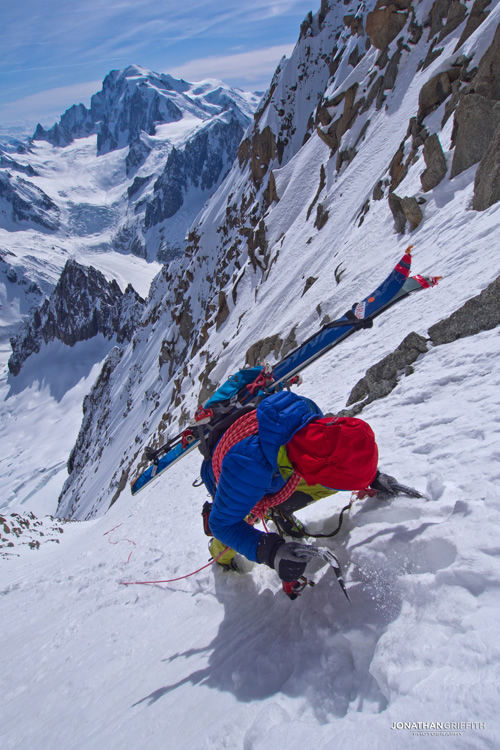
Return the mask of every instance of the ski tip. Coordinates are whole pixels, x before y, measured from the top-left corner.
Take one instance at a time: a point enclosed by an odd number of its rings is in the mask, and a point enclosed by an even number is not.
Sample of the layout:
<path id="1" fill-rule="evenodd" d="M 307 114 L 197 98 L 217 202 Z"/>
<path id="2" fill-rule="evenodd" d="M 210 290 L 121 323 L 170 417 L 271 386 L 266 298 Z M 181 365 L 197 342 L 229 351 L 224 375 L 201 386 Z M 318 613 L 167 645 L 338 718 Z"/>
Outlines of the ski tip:
<path id="1" fill-rule="evenodd" d="M 410 255 L 412 255 L 412 251 L 414 247 L 414 245 L 409 245 L 411 246 L 408 246 L 405 252 L 405 254 Z"/>

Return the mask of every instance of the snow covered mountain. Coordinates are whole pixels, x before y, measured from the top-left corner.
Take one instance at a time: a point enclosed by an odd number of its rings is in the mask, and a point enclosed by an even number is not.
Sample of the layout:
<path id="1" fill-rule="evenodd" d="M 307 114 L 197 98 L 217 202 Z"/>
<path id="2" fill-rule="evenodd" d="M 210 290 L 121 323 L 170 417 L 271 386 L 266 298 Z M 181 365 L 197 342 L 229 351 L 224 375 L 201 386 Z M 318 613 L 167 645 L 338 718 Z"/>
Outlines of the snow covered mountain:
<path id="1" fill-rule="evenodd" d="M 117 342 L 101 368 L 96 364 L 110 342 L 102 335 L 76 344 L 59 388 L 55 372 L 63 345 L 56 340 L 31 357 L 3 390 L 5 404 L 24 394 L 26 410 L 0 427 L 2 439 L 13 441 L 3 476 L 11 507 L 55 509 L 63 463 L 73 445 L 56 515 L 83 523 L 46 522 L 46 545 L 33 518 L 25 527 L 5 514 L 2 538 L 6 640 L 14 646 L 3 661 L 6 746 L 74 744 L 84 748 L 112 747 L 241 748 L 410 748 L 428 731 L 437 748 L 496 748 L 500 734 L 497 703 L 498 548 L 499 267 L 496 245 L 500 214 L 500 51 L 500 4 L 486 0 L 370 0 L 348 3 L 323 0 L 318 13 L 306 17 L 292 58 L 282 61 L 241 143 L 232 169 L 191 225 L 185 253 L 157 274 L 131 342 Z M 282 593 L 275 573 L 260 566 L 238 578 L 210 568 L 173 583 L 205 565 L 206 547 L 200 516 L 205 491 L 193 487 L 200 459 L 193 453 L 133 499 L 126 486 L 143 464 L 144 444 L 158 445 L 187 422 L 200 402 L 237 367 L 266 358 L 273 361 L 351 305 L 381 281 L 409 244 L 414 244 L 414 272 L 443 274 L 440 286 L 404 301 L 309 368 L 299 392 L 316 400 L 325 411 L 355 410 L 374 427 L 383 469 L 427 494 L 429 502 L 400 497 L 389 503 L 356 501 L 340 535 L 327 542 L 341 560 L 352 602 L 349 606 L 326 568 L 312 571 L 317 585 L 292 604 Z M 301 518 L 312 532 L 331 531 L 349 497 L 340 495 L 304 510 Z M 95 379 L 83 411 L 62 443 L 60 408 L 76 416 L 76 393 Z M 26 458 L 26 439 L 37 420 L 45 421 L 51 436 Z M 111 126 L 103 149 L 134 131 L 130 125 L 116 130 Z M 124 587 L 123 581 L 161 581 L 164 585 Z M 113 164 L 121 148 L 99 156 Z M 97 133 L 88 139 L 97 150 Z"/>
<path id="2" fill-rule="evenodd" d="M 32 139 L 12 153 L 0 153 L 0 249 L 5 273 L 25 278 L 40 288 L 39 304 L 53 289 L 69 255 L 85 265 L 92 265 L 109 274 L 110 265 L 126 267 L 120 260 L 126 252 L 149 261 L 166 262 L 182 252 L 187 230 L 206 200 L 216 189 L 229 169 L 258 100 L 255 95 L 230 88 L 215 79 L 192 84 L 134 66 L 112 72 L 104 79 L 102 90 L 92 97 L 90 109 L 81 104 L 71 107 L 52 128 L 46 131 L 39 124 Z M 0 290 L 4 297 L 2 319 L 13 319 L 16 303 L 25 308 L 32 304 L 23 294 L 23 288 L 9 288 L 0 276 Z M 160 266 L 152 265 L 149 272 L 149 282 Z M 130 261 L 131 268 L 145 266 Z"/>
<path id="3" fill-rule="evenodd" d="M 118 343 L 130 340 L 138 325 L 145 303 L 130 284 L 123 294 L 116 280 L 108 282 L 104 275 L 92 267 L 88 268 L 80 266 L 76 261 L 70 260 L 66 264 L 54 291 L 51 295 L 35 313 L 32 322 L 27 322 L 21 329 L 19 334 L 10 340 L 13 351 L 8 364 L 10 372 L 14 375 L 18 375 L 24 362 L 28 357 L 39 353 L 42 346 L 57 340 L 72 348 L 77 342 L 88 340 L 100 334 L 109 339 L 116 337 Z"/>
<path id="4" fill-rule="evenodd" d="M 107 381 L 107 397 L 122 414 L 122 401 L 140 372 L 140 390 L 120 423 L 110 410 L 108 424 L 103 424 L 97 402 L 94 427 L 86 414 L 86 443 L 91 449 L 79 458 L 91 471 L 73 471 L 64 488 L 59 511 L 80 518 L 106 508 L 140 464 L 141 445 L 150 436 L 157 445 L 171 425 L 184 424 L 198 404 L 237 365 L 267 357 L 275 358 L 311 333 L 332 310 L 339 313 L 398 257 L 404 244 L 416 243 L 420 270 L 435 269 L 447 275 L 438 311 L 428 300 L 418 300 L 397 325 L 397 336 L 377 339 L 382 347 L 394 348 L 404 334 L 436 324 L 491 281 L 495 271 L 487 264 L 480 269 L 475 259 L 490 232 L 489 212 L 498 210 L 499 49 L 498 8 L 473 12 L 464 5 L 456 16 L 450 7 L 423 2 L 415 6 L 405 0 L 401 7 L 375 3 L 359 6 L 324 5 L 316 16 L 306 19 L 291 59 L 282 62 L 238 151 L 238 159 L 225 181 L 197 219 L 177 274 L 166 268 L 156 279 L 140 329 Z M 465 266 L 475 275 L 473 287 L 456 274 L 454 231 L 466 221 L 468 230 Z M 111 439 L 114 447 L 110 455 L 100 449 Z M 364 356 L 376 345 L 377 337 L 371 337 Z M 109 483 L 109 459 L 117 469 Z"/>
<path id="5" fill-rule="evenodd" d="M 229 169 L 258 100 L 258 96 L 230 88 L 218 81 L 209 81 L 193 84 L 162 74 L 156 74 L 134 65 L 122 71 L 112 71 L 104 80 L 102 90 L 93 96 L 89 111 L 81 104 L 69 109 L 57 124 L 46 132 L 39 124 L 33 140 L 46 140 L 55 146 L 66 147 L 76 140 L 97 134 L 96 155 L 101 156 L 119 150 L 123 154 L 124 180 L 128 198 L 126 216 L 122 217 L 113 242 L 119 247 L 141 256 L 167 261 L 183 250 L 186 231 L 205 201 L 219 184 Z"/>

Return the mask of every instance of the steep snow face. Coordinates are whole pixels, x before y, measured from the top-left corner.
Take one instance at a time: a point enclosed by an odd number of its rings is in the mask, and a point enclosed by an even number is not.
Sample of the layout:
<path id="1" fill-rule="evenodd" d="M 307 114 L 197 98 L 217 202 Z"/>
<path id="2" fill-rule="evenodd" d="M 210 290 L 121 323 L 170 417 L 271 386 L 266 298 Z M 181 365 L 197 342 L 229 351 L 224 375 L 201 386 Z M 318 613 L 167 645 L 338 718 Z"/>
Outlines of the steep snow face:
<path id="1" fill-rule="evenodd" d="M 93 750 L 144 747 L 146 730 L 148 749 L 248 748 L 252 750 L 366 748 L 409 750 L 424 743 L 440 749 L 497 747 L 500 727 L 498 717 L 498 519 L 500 504 L 497 479 L 500 381 L 498 332 L 494 330 L 432 349 L 389 398 L 371 404 L 365 415 L 376 432 L 386 470 L 429 494 L 429 502 L 401 497 L 389 502 L 356 501 L 336 538 L 320 541 L 339 555 L 351 600 L 347 603 L 328 565 L 307 572 L 317 582 L 292 603 L 282 592 L 275 572 L 258 565 L 248 575 L 237 575 L 210 567 L 184 580 L 164 584 L 123 586 L 125 581 L 165 581 L 192 573 L 208 562 L 200 514 L 205 492 L 191 486 L 200 458 L 192 454 L 137 498 L 124 494 L 105 516 L 83 523 L 63 523 L 47 519 L 6 517 L 7 532 L 0 519 L 0 558 L 4 651 L 0 676 L 2 733 L 5 748 L 71 746 Z M 348 362 L 338 353 L 310 370 L 301 392 L 327 407 L 336 404 L 335 394 L 359 365 L 360 346 L 354 339 Z M 349 493 L 340 493 L 298 513 L 311 532 L 335 530 L 340 509 L 349 501 Z M 48 469 L 37 481 L 48 480 Z"/>
<path id="2" fill-rule="evenodd" d="M 438 291 L 407 302 L 368 334 L 361 351 L 347 343 L 338 354 L 342 379 L 331 376 L 333 410 L 343 407 L 354 381 L 413 330 L 425 335 L 429 326 L 447 316 L 496 277 L 496 264 L 488 261 L 498 217 L 498 202 L 483 212 L 471 210 L 478 162 L 450 178 L 459 145 L 456 132 L 460 109 L 478 89 L 495 105 L 494 65 L 500 7 L 494 6 L 471 26 L 468 12 L 453 24 L 442 7 L 430 28 L 426 22 L 438 12 L 430 0 L 392 12 L 391 39 L 382 33 L 385 12 L 373 2 L 344 8 L 336 6 L 307 20 L 291 60 L 282 61 L 229 174 L 192 226 L 185 257 L 160 275 L 153 286 L 142 326 L 107 380 L 107 403 L 113 404 L 104 423 L 97 402 L 93 419 L 86 415 L 86 470 L 71 473 L 61 500 L 60 512 L 81 518 L 104 509 L 119 496 L 130 476 L 141 467 L 141 445 L 147 440 L 157 444 L 192 416 L 197 403 L 236 367 L 263 357 L 275 358 L 305 338 L 328 317 L 339 315 L 380 281 L 410 242 L 416 245 L 416 270 L 443 273 L 446 280 Z M 116 471 L 111 479 L 100 458 L 103 441 L 111 452 Z M 349 360 L 355 355 L 355 376 L 351 378 Z"/>
<path id="3" fill-rule="evenodd" d="M 154 281 L 143 319 L 130 345 L 111 349 L 103 340 L 76 343 L 69 361 L 55 341 L 43 351 L 44 361 L 28 359 L 18 382 L 0 383 L 6 407 L 0 426 L 7 451 L 2 466 L 6 501 L 14 508 L 53 511 L 69 443 L 77 434 L 77 423 L 61 421 L 61 409 L 74 416 L 79 397 L 101 369 L 85 404 L 83 424 L 71 454 L 70 475 L 59 503 L 59 515 L 92 520 L 77 524 L 46 524 L 46 543 L 33 551 L 29 529 L 7 547 L 12 531 L 2 533 L 4 639 L 10 645 L 2 660 L 5 746 L 53 745 L 120 748 L 147 744 L 154 750 L 165 747 L 165 737 L 179 749 L 241 747 L 250 750 L 321 748 L 413 748 L 429 730 L 436 748 L 498 746 L 498 526 L 499 328 L 429 347 L 400 378 L 392 392 L 361 411 L 376 433 L 382 469 L 429 495 L 428 502 L 401 497 L 389 502 L 355 502 L 341 533 L 326 543 L 339 556 L 351 598 L 349 606 L 328 568 L 310 571 L 317 584 L 292 603 L 282 593 L 275 573 L 263 566 L 237 578 L 211 567 L 179 582 L 126 588 L 122 581 L 163 581 L 192 573 L 207 562 L 200 514 L 205 492 L 192 487 L 201 458 L 193 453 L 133 499 L 126 484 L 141 466 L 144 443 L 157 444 L 185 424 L 199 400 L 246 360 L 274 359 L 377 286 L 411 242 L 414 246 L 414 271 L 445 275 L 439 287 L 407 299 L 309 368 L 299 392 L 333 413 L 344 407 L 355 381 L 413 331 L 428 340 L 429 330 L 498 277 L 499 199 L 483 210 L 474 209 L 477 183 L 495 145 L 496 76 L 499 3 L 369 2 L 322 9 L 304 23 L 293 59 L 309 61 L 300 71 L 292 60 L 281 63 L 259 119 L 245 136 L 238 161 L 190 230 L 187 255 L 164 268 Z M 331 531 L 348 496 L 339 495 L 300 512 L 311 532 Z M 51 439 L 33 447 L 26 437 L 42 419 L 51 426 Z M 293 110 L 272 97 L 288 90 L 296 97 Z M 281 128 L 296 116 L 300 129 Z M 22 411 L 12 411 L 13 399 L 22 399 Z"/>

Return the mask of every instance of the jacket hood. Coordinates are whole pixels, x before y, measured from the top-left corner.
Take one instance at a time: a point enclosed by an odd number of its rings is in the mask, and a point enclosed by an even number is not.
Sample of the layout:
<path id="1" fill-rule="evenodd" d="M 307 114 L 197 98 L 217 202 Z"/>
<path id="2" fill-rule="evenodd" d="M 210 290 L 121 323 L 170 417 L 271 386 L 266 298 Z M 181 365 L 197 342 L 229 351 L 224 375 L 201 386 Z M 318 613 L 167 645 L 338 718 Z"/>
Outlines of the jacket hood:
<path id="1" fill-rule="evenodd" d="M 296 470 L 309 484 L 320 484 L 333 489 L 344 490 L 359 490 L 367 488 L 375 478 L 378 462 L 378 449 L 372 429 L 366 422 L 357 418 L 336 417 L 319 419 L 309 424 L 295 434 L 287 446 L 288 457 Z"/>
<path id="2" fill-rule="evenodd" d="M 279 448 L 283 445 L 287 444 L 298 431 L 305 427 L 312 421 L 322 417 L 322 413 L 314 402 L 288 391 L 281 391 L 263 400 L 257 408 L 257 413 L 259 429 L 258 436 L 264 455 L 272 466 L 276 466 Z"/>

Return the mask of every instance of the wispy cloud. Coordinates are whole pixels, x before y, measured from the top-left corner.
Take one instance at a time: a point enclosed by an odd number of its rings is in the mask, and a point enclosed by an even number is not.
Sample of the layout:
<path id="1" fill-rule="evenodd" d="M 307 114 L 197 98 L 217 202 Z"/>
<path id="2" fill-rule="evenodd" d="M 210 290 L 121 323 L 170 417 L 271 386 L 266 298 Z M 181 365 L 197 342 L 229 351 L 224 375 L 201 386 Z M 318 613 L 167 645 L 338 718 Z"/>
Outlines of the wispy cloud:
<path id="1" fill-rule="evenodd" d="M 81 0 L 73 4 L 64 0 L 3 0 L 0 28 L 0 102 L 11 102 L 0 107 L 0 122 L 33 105 L 33 118 L 41 119 L 48 110 L 44 100 L 47 91 L 56 92 L 60 105 L 50 106 L 50 117 L 57 107 L 59 114 L 78 98 L 65 99 L 63 92 L 86 86 L 85 79 L 103 79 L 111 67 L 122 68 L 134 63 L 155 70 L 163 70 L 190 80 L 216 76 L 241 87 L 265 88 L 282 54 L 289 54 L 298 35 L 299 23 L 310 8 L 310 0 L 194 0 L 187 3 L 171 0 Z M 67 85 L 72 81 L 79 83 L 76 87 Z M 56 95 L 51 94 L 50 101 L 55 102 Z M 39 115 L 34 108 L 40 104 Z"/>
<path id="2" fill-rule="evenodd" d="M 216 78 L 230 82 L 235 79 L 247 81 L 251 86 L 264 78 L 268 83 L 283 55 L 289 56 L 293 49 L 293 44 L 277 45 L 266 48 L 228 55 L 212 56 L 194 59 L 189 62 L 166 71 L 177 77 L 190 81 L 197 81 L 207 78 Z"/>
<path id="3" fill-rule="evenodd" d="M 54 70 L 86 66 L 90 63 L 88 62 L 77 62 L 73 63 L 68 63 L 52 65 L 42 65 L 31 67 L 22 68 L 4 71 L 0 70 L 0 75 L 10 75 L 14 73 L 25 72 L 31 72 L 37 70 Z M 94 61 L 92 63 L 105 63 L 119 61 L 124 61 L 128 60 L 128 57 L 113 57 Z"/>
<path id="4" fill-rule="evenodd" d="M 155 0 L 142 0 L 133 2 L 92 0 L 79 0 L 78 5 L 69 5 L 66 0 L 44 0 L 43 4 L 36 0 L 19 0 L 8 9 L 0 29 L 0 58 L 14 48 L 53 45 L 62 52 L 70 49 L 74 54 L 86 49 L 97 47 L 112 49 L 124 39 L 134 39 L 138 45 L 147 46 L 152 40 L 162 36 L 173 39 L 195 38 L 214 31 L 221 37 L 241 31 L 248 31 L 248 26 L 297 11 L 304 3 L 297 0 L 240 0 L 236 3 L 232 0 L 193 0 L 185 5 L 175 0 L 164 0 L 160 4 Z"/>
<path id="5" fill-rule="evenodd" d="M 50 89 L 8 103 L 0 108 L 0 121 L 7 121 L 13 124 L 23 124 L 27 121 L 32 121 L 35 112 L 38 120 L 45 126 L 54 124 L 65 110 L 74 104 L 82 102 L 88 106 L 92 95 L 101 89 L 102 81 L 90 81 L 84 83 Z"/>

